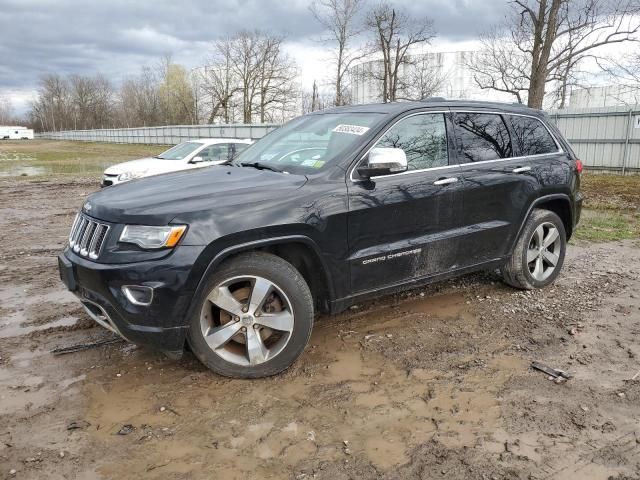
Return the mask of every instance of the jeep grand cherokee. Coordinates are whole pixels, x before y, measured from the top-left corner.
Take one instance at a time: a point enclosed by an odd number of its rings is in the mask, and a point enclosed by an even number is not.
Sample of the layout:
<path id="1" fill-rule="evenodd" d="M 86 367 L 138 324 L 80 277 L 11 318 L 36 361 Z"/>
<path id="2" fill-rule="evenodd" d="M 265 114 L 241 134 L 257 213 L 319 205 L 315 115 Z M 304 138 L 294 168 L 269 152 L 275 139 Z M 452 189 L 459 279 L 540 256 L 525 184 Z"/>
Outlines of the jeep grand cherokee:
<path id="1" fill-rule="evenodd" d="M 368 298 L 476 270 L 500 268 L 506 283 L 521 289 L 543 288 L 555 280 L 562 266 L 567 242 L 579 220 L 582 198 L 579 190 L 582 165 L 553 124 L 539 111 L 513 105 L 435 100 L 423 102 L 341 107 L 298 117 L 260 140 L 227 165 L 136 180 L 91 194 L 74 221 L 66 250 L 59 257 L 60 274 L 67 287 L 76 293 L 90 317 L 134 343 L 149 345 L 177 356 L 188 342 L 194 354 L 212 370 L 226 376 L 253 378 L 276 374 L 291 365 L 307 345 L 316 312 L 335 313 Z"/>

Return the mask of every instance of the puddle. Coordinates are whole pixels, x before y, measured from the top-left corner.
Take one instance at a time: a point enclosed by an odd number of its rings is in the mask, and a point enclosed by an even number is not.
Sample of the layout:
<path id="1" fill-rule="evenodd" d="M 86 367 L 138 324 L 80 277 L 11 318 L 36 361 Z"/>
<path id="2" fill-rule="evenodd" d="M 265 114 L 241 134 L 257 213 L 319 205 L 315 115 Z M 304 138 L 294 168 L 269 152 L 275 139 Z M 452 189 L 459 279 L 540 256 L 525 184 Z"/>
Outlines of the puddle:
<path id="1" fill-rule="evenodd" d="M 101 173 L 110 166 L 118 162 L 102 158 L 78 159 L 76 154 L 70 152 L 68 155 L 57 154 L 53 159 L 47 151 L 47 153 L 32 155 L 13 152 L 0 152 L 0 177 L 39 176 L 57 174 L 65 174 L 78 173 L 85 174 Z"/>

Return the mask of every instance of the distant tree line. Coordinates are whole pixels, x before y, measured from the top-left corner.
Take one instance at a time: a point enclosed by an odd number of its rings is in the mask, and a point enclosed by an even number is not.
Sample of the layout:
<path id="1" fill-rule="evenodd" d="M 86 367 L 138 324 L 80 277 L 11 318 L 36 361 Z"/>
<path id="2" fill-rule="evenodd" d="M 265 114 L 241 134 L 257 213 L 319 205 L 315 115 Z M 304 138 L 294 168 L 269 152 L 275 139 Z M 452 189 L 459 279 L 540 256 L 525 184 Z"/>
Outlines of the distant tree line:
<path id="1" fill-rule="evenodd" d="M 40 79 L 37 97 L 32 104 L 30 114 L 30 123 L 39 130 L 47 131 L 164 125 L 197 123 L 193 90 L 189 74 L 181 65 L 175 64 L 168 55 L 154 68 L 144 67 L 139 75 L 125 79 L 117 90 L 109 80 L 99 74 L 93 76 L 48 74 Z"/>

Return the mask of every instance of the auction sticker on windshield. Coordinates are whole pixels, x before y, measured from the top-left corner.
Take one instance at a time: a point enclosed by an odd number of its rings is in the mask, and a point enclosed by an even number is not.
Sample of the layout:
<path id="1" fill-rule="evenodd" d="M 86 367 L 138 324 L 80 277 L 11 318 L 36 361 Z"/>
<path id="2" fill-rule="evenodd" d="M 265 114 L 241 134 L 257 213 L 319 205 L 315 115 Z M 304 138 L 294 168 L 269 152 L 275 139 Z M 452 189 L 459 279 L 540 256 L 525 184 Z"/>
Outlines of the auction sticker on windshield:
<path id="1" fill-rule="evenodd" d="M 356 135 L 362 135 L 370 129 L 367 127 L 359 126 L 357 125 L 341 124 L 336 126 L 333 130 L 333 132 L 340 133 L 344 133 Z"/>
<path id="2" fill-rule="evenodd" d="M 310 167 L 318 169 L 322 167 L 326 162 L 321 160 L 316 160 L 315 158 L 313 159 L 305 160 L 300 164 L 305 167 Z"/>

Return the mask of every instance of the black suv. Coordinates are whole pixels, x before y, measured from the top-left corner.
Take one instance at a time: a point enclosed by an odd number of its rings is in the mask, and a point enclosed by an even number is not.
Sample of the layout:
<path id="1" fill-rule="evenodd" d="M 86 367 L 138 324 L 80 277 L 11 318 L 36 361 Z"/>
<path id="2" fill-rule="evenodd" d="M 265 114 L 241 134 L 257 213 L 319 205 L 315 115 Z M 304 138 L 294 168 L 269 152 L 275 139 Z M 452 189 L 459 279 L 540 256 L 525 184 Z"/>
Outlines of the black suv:
<path id="1" fill-rule="evenodd" d="M 582 165 L 560 134 L 542 112 L 519 106 L 479 102 L 433 101 L 340 107 L 299 117 L 264 137 L 227 165 L 145 178 L 105 189 L 90 196 L 74 222 L 65 251 L 59 257 L 60 274 L 67 287 L 75 292 L 92 318 L 132 342 L 154 346 L 174 356 L 181 354 L 187 340 L 194 354 L 213 371 L 233 377 L 261 377 L 277 373 L 291 365 L 307 345 L 316 312 L 336 313 L 355 303 L 397 290 L 481 269 L 501 268 L 506 283 L 521 289 L 544 288 L 560 274 L 567 242 L 579 220 L 582 198 L 579 190 Z"/>

